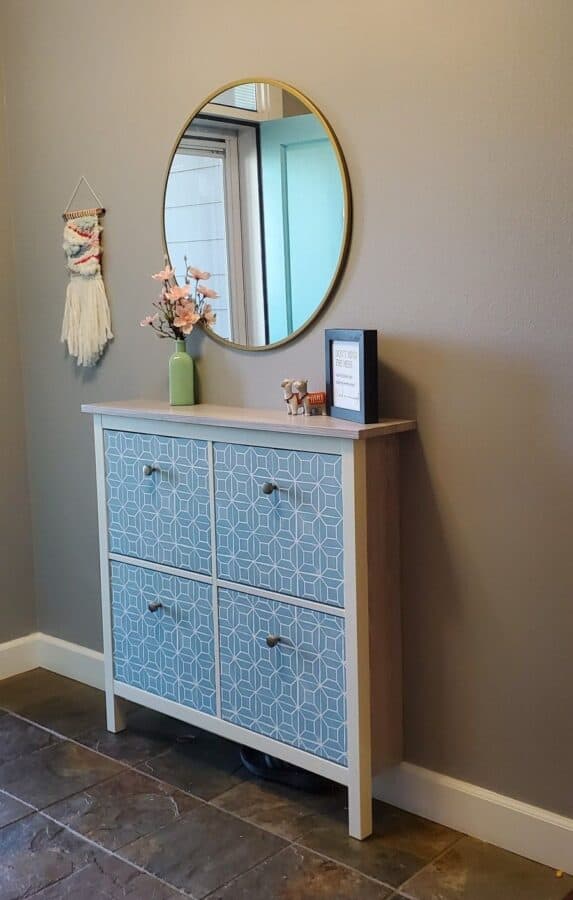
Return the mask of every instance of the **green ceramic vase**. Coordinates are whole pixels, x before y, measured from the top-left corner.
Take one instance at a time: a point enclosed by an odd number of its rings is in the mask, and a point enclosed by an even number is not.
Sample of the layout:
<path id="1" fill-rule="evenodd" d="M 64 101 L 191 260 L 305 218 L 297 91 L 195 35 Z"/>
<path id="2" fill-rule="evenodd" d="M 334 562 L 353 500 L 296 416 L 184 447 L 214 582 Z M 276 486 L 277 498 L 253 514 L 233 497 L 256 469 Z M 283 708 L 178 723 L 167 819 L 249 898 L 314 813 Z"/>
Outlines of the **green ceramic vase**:
<path id="1" fill-rule="evenodd" d="M 192 357 L 187 353 L 184 340 L 176 340 L 176 352 L 171 355 L 169 362 L 169 401 L 172 406 L 194 405 L 195 401 L 194 380 L 194 363 Z"/>

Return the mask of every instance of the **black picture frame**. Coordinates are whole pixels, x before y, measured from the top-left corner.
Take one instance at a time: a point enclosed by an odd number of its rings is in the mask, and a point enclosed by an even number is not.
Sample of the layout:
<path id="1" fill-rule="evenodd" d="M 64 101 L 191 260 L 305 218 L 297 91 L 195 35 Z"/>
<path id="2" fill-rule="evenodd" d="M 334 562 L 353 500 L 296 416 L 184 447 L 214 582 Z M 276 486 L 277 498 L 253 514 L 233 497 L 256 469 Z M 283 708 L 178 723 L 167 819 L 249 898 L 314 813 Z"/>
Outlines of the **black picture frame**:
<path id="1" fill-rule="evenodd" d="M 327 401 L 327 413 L 331 416 L 365 424 L 378 422 L 378 363 L 377 342 L 378 332 L 374 329 L 359 330 L 355 329 L 325 329 L 325 374 Z M 359 409 L 349 409 L 342 406 L 336 406 L 333 401 L 334 393 L 333 360 L 332 350 L 334 342 L 350 342 L 358 344 Z"/>

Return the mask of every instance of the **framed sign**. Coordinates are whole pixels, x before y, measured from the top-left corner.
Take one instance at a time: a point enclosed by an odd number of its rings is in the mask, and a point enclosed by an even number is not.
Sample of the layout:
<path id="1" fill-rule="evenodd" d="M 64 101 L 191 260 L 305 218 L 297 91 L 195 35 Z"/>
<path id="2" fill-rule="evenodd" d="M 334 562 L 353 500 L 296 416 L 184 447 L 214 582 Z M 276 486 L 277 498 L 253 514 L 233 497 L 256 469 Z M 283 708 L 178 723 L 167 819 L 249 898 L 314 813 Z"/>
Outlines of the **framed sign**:
<path id="1" fill-rule="evenodd" d="M 367 330 L 327 329 L 325 333 L 325 351 L 327 410 L 329 415 L 362 423 L 378 422 L 378 377 L 377 330 Z"/>

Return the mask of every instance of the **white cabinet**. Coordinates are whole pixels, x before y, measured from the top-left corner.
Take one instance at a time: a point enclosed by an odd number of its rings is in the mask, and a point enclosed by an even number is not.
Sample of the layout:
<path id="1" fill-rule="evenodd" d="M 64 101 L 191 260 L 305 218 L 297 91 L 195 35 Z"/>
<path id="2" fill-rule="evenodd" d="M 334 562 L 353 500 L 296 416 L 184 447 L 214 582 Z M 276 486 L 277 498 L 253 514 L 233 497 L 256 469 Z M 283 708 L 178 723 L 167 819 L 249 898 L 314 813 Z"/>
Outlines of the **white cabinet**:
<path id="1" fill-rule="evenodd" d="M 371 831 L 371 778 L 382 765 L 398 761 L 401 750 L 401 666 L 398 585 L 398 434 L 412 429 L 415 423 L 398 419 L 364 426 L 323 417 L 294 419 L 279 413 L 203 405 L 181 409 L 158 405 L 111 403 L 83 407 L 94 416 L 98 496 L 108 726 L 113 732 L 123 727 L 116 698 L 122 697 L 164 712 L 348 785 L 350 835 L 364 839 Z"/>

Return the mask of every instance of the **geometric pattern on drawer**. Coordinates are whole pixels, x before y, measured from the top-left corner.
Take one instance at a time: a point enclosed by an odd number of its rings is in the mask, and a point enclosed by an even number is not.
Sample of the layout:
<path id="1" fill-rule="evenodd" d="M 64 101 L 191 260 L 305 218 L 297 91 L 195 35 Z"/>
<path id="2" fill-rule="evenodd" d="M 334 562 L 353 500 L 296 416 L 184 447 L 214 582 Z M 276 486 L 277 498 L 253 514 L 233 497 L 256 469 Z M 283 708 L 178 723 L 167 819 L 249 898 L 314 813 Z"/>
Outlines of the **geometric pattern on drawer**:
<path id="1" fill-rule="evenodd" d="M 105 430 L 105 443 L 109 552 L 155 562 L 204 574 L 211 574 L 208 445 L 203 441 L 117 431 Z M 145 465 L 155 466 L 158 470 L 147 476 L 142 473 Z"/>
<path id="2" fill-rule="evenodd" d="M 114 678 L 119 681 L 207 713 L 215 714 L 215 661 L 211 585 L 123 563 L 111 561 Z M 160 601 L 163 606 L 153 613 L 148 610 L 148 603 Z"/>
<path id="3" fill-rule="evenodd" d="M 219 626 L 222 717 L 226 720 L 343 765 L 347 763 L 344 621 L 340 617 L 226 589 L 219 589 Z M 280 635 L 281 641 L 270 649 L 266 642 L 267 635 Z"/>
<path id="4" fill-rule="evenodd" d="M 337 455 L 218 443 L 214 443 L 217 562 L 219 578 L 339 607 L 344 606 L 343 573 L 343 538 L 341 460 Z M 261 489 L 264 482 L 276 484 L 279 488 L 267 496 Z"/>

